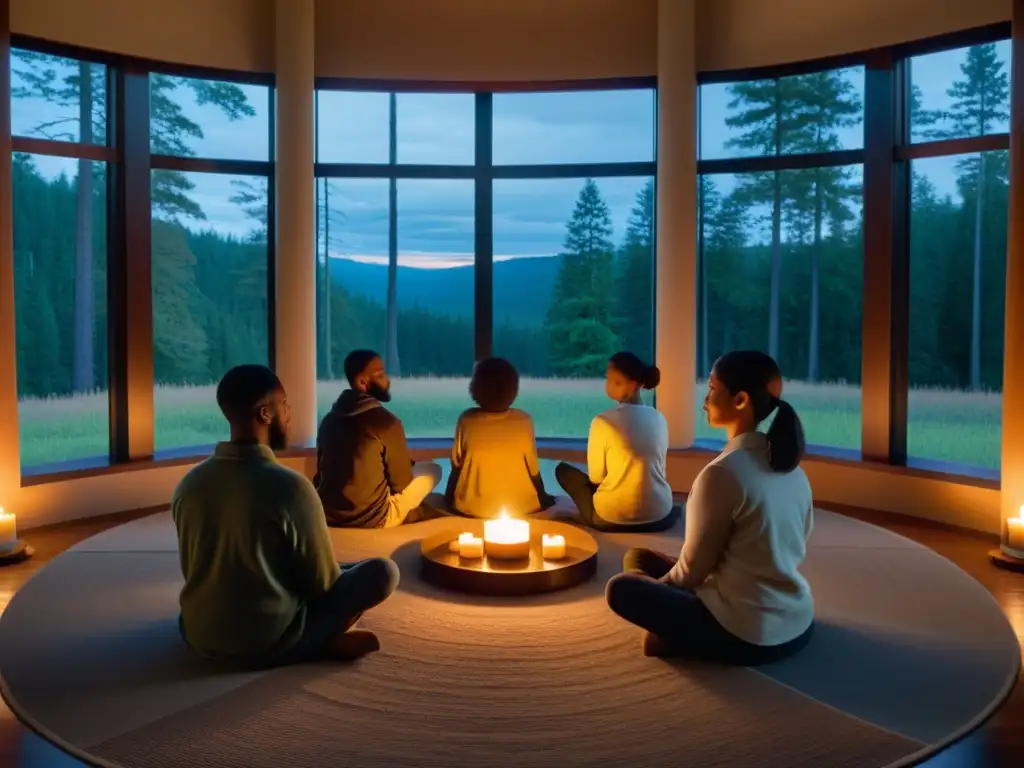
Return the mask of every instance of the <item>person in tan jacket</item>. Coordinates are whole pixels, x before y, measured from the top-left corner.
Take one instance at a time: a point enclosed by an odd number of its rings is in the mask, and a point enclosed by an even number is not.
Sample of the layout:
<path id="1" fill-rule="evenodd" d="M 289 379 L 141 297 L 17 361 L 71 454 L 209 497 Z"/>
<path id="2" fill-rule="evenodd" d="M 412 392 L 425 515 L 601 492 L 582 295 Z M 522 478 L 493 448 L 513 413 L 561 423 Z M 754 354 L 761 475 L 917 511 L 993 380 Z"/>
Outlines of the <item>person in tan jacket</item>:
<path id="1" fill-rule="evenodd" d="M 551 507 L 556 501 L 545 491 L 540 471 L 533 420 L 526 412 L 512 407 L 518 394 L 519 376 L 513 365 L 505 359 L 492 357 L 477 362 L 469 387 L 470 394 L 477 406 L 463 411 L 457 422 L 451 457 L 452 468 L 445 495 L 446 505 L 450 511 L 467 517 L 494 518 L 505 512 L 512 516 L 522 516 Z"/>

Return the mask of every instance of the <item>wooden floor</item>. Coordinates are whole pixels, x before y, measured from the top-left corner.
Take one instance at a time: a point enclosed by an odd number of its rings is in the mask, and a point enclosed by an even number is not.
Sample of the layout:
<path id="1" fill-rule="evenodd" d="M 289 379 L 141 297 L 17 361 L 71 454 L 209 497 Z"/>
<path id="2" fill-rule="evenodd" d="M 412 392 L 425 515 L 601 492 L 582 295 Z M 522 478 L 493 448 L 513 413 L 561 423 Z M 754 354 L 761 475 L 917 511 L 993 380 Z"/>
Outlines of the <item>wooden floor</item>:
<path id="1" fill-rule="evenodd" d="M 1024 638 L 1024 574 L 1016 574 L 997 569 L 988 560 L 987 553 L 994 543 L 991 538 L 922 521 L 830 505 L 831 509 L 883 527 L 917 541 L 951 560 L 989 589 L 1011 621 L 1019 639 Z M 1018 683 L 1005 705 L 986 723 L 963 740 L 921 764 L 930 768 L 968 767 L 973 768 L 1018 768 L 1024 764 L 1024 687 Z M 0 613 L 5 608 L 14 593 L 32 574 L 70 546 L 103 530 L 139 516 L 129 514 L 97 518 L 30 531 L 24 537 L 36 550 L 36 557 L 26 562 L 0 569 Z M 66 768 L 83 765 L 24 728 L 5 705 L 0 701 L 0 765 L 22 768 Z"/>

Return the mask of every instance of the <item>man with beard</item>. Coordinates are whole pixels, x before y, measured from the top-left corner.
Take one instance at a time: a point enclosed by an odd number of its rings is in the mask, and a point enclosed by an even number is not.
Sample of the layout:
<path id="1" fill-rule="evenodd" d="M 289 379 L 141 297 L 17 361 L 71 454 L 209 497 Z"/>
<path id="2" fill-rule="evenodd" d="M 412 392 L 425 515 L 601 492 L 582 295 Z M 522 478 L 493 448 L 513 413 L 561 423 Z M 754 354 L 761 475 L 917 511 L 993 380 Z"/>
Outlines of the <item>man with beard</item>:
<path id="1" fill-rule="evenodd" d="M 440 482 L 442 468 L 434 462 L 414 463 L 410 457 L 403 425 L 399 419 L 381 404 L 391 401 L 390 384 L 381 356 L 371 350 L 354 350 L 344 360 L 344 371 L 350 387 L 343 392 L 320 424 L 317 441 L 317 470 L 314 483 L 324 507 L 328 524 L 341 527 L 377 528 L 391 527 L 439 516 L 445 513 L 426 507 L 423 502 Z"/>
<path id="2" fill-rule="evenodd" d="M 274 451 L 286 448 L 290 422 L 290 410 L 285 392 L 274 372 L 263 365 L 243 365 L 229 370 L 217 387 L 217 402 L 230 425 L 230 441 L 218 443 L 212 456 L 189 471 L 176 487 L 171 505 L 178 536 L 180 564 L 185 583 L 180 595 L 180 630 L 187 644 L 200 655 L 265 668 L 327 657 L 350 660 L 380 648 L 374 633 L 351 629 L 363 612 L 383 602 L 397 587 L 399 569 L 390 559 L 376 558 L 339 566 L 336 562 L 321 503 L 310 480 L 277 462 Z"/>

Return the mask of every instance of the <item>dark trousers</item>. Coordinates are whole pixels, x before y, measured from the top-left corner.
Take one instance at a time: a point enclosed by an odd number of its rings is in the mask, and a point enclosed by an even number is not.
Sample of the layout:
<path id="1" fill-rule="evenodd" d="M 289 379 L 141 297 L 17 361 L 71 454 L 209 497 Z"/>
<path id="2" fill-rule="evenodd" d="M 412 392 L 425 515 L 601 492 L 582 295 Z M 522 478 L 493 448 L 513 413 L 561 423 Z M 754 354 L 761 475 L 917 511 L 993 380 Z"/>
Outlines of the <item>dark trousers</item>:
<path id="1" fill-rule="evenodd" d="M 399 567 L 389 558 L 372 558 L 353 563 L 342 563 L 340 575 L 329 590 L 308 604 L 302 635 L 293 647 L 270 662 L 269 666 L 280 666 L 315 660 L 324 652 L 331 637 L 350 628 L 358 619 L 362 613 L 380 604 L 395 591 L 399 580 Z"/>
<path id="2" fill-rule="evenodd" d="M 660 520 L 635 524 L 615 523 L 605 520 L 597 514 L 594 503 L 594 496 L 599 486 L 591 482 L 587 473 L 572 465 L 562 461 L 556 466 L 555 474 L 557 482 L 577 507 L 582 522 L 588 527 L 605 532 L 658 532 L 668 530 L 679 519 L 681 508 L 674 505 L 668 516 Z"/>
<path id="3" fill-rule="evenodd" d="M 666 575 L 675 563 L 676 559 L 648 549 L 635 548 L 628 551 L 624 558 L 624 572 L 613 577 L 606 586 L 606 598 L 611 609 L 621 617 L 655 635 L 669 646 L 674 654 L 732 665 L 753 666 L 779 661 L 801 650 L 809 642 L 813 626 L 793 640 L 776 646 L 761 646 L 744 641 L 723 628 L 694 592 L 657 581 Z"/>

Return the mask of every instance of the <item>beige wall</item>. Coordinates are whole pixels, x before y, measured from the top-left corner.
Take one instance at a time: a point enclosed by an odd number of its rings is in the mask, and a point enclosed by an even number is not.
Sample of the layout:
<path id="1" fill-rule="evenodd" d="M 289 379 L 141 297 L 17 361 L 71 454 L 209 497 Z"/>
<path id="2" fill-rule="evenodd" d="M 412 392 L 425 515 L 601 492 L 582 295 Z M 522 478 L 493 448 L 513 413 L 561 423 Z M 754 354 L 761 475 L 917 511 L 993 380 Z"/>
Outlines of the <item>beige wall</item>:
<path id="1" fill-rule="evenodd" d="M 647 76 L 657 74 L 658 0 L 316 0 L 316 73 L 321 76 L 417 80 L 528 81 Z M 913 40 L 1010 19 L 1011 0 L 861 0 L 857 3 L 820 0 L 677 0 L 697 5 L 697 66 L 699 71 L 753 67 L 815 58 Z M 251 71 L 272 71 L 274 60 L 274 0 L 11 0 L 12 32 L 75 45 L 165 61 Z"/>
<path id="2" fill-rule="evenodd" d="M 1011 0 L 811 0 L 696 0 L 698 37 L 697 62 L 699 71 L 736 69 L 807 60 L 911 41 L 1008 20 L 1011 13 Z"/>
<path id="3" fill-rule="evenodd" d="M 12 32 L 78 46 L 168 62 L 259 72 L 271 72 L 274 66 L 273 0 L 10 0 L 10 19 Z"/>
<path id="4" fill-rule="evenodd" d="M 523 81 L 646 76 L 655 74 L 657 65 L 657 1 L 649 0 L 317 0 L 316 68 L 318 76 L 453 81 Z"/>

